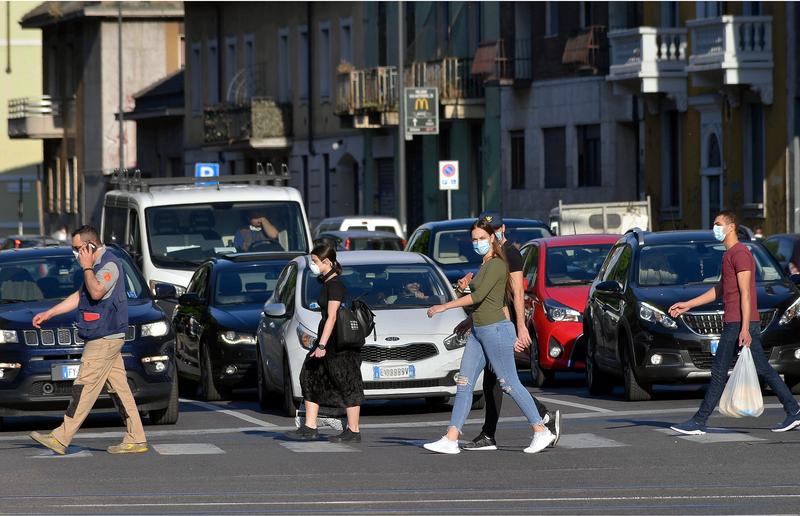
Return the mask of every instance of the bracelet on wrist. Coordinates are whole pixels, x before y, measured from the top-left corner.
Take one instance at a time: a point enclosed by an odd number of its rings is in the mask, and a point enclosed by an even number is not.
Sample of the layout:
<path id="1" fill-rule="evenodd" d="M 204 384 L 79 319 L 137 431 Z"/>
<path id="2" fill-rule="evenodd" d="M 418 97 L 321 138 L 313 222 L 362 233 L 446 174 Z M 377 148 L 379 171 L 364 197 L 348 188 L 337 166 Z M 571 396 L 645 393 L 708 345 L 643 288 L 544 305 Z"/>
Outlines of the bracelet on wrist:
<path id="1" fill-rule="evenodd" d="M 92 268 L 83 268 L 84 273 L 86 271 L 94 272 Z"/>

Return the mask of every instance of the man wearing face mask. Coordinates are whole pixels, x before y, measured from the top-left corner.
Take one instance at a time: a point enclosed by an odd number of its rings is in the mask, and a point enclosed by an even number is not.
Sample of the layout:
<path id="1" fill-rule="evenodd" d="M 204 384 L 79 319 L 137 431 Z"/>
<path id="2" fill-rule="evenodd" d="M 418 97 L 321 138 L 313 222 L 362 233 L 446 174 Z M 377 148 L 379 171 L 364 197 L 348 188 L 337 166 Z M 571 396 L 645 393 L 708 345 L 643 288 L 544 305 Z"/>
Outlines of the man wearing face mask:
<path id="1" fill-rule="evenodd" d="M 77 324 L 78 334 L 85 342 L 78 376 L 72 387 L 72 398 L 61 425 L 46 436 L 35 431 L 30 434 L 31 438 L 58 454 L 64 455 L 68 446 L 105 386 L 127 427 L 127 432 L 121 444 L 108 447 L 108 453 L 145 453 L 148 449 L 138 410 L 129 386 L 121 353 L 128 324 L 128 305 L 122 266 L 118 259 L 101 244 L 96 230 L 90 226 L 82 226 L 71 235 L 73 252 L 83 271 L 83 287 L 49 310 L 35 315 L 32 322 L 35 328 L 40 328 L 44 322 L 56 316 L 77 310 Z"/>
<path id="2" fill-rule="evenodd" d="M 250 251 L 252 247 L 258 247 L 263 242 L 277 242 L 279 231 L 270 221 L 257 210 L 253 210 L 248 213 L 249 226 L 239 229 L 235 235 L 233 245 L 240 252 L 246 252 Z"/>
<path id="3" fill-rule="evenodd" d="M 674 431 L 689 435 L 700 435 L 706 433 L 706 422 L 719 401 L 727 380 L 728 369 L 737 347 L 750 347 L 758 376 L 767 383 L 782 403 L 787 416 L 782 423 L 772 428 L 772 432 L 784 432 L 800 426 L 800 407 L 787 386 L 769 363 L 760 341 L 761 330 L 756 295 L 756 265 L 750 250 L 738 240 L 735 213 L 723 210 L 714 220 L 713 232 L 716 240 L 724 243 L 726 249 L 722 259 L 722 274 L 720 282 L 705 293 L 691 300 L 674 304 L 668 312 L 674 319 L 693 308 L 714 302 L 721 294 L 723 298 L 724 312 L 724 325 L 712 366 L 710 383 L 700 408 L 689 421 L 671 426 Z"/>

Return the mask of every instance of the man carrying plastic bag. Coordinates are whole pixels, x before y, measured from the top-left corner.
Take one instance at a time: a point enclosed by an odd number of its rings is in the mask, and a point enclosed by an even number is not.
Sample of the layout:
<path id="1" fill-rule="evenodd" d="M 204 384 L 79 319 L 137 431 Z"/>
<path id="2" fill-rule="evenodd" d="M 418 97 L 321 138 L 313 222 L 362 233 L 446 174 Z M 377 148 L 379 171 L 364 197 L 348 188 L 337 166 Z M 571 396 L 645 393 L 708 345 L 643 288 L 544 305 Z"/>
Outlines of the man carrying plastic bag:
<path id="1" fill-rule="evenodd" d="M 719 412 L 730 417 L 757 417 L 761 415 L 764 409 L 761 388 L 752 355 L 749 347 L 743 347 L 733 371 L 726 385 L 719 402 Z"/>
<path id="2" fill-rule="evenodd" d="M 770 365 L 760 342 L 761 329 L 757 307 L 755 280 L 755 261 L 749 249 L 738 241 L 736 217 L 733 212 L 723 211 L 715 218 L 713 227 L 715 238 L 727 247 L 722 262 L 722 275 L 720 283 L 705 293 L 691 300 L 674 304 L 668 312 L 675 318 L 693 308 L 713 302 L 722 294 L 724 310 L 724 325 L 712 366 L 710 383 L 700 408 L 689 421 L 671 426 L 674 431 L 690 435 L 700 435 L 705 433 L 707 420 L 720 399 L 726 381 L 728 370 L 738 346 L 744 348 L 739 361 L 746 372 L 748 355 L 757 373 L 771 388 L 782 403 L 787 416 L 783 422 L 771 429 L 775 432 L 784 432 L 800 426 L 800 406 L 778 374 Z M 754 409 L 760 413 L 755 405 L 749 406 L 749 402 L 736 398 L 735 403 L 742 402 L 745 409 Z M 755 385 L 760 400 L 760 389 L 756 380 Z M 736 392 L 736 386 L 731 383 L 730 388 Z M 753 392 L 752 384 L 746 391 Z M 759 404 L 763 412 L 763 400 Z M 738 413 L 738 409 L 732 409 L 734 413 Z"/>

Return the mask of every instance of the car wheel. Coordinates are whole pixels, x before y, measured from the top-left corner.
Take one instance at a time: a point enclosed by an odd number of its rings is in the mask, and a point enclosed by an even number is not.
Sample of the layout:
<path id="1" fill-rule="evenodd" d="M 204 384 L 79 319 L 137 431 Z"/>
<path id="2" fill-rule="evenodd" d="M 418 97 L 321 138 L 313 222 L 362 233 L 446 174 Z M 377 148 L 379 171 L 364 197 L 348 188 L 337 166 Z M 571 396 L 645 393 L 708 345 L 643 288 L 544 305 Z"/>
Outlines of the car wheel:
<path id="1" fill-rule="evenodd" d="M 552 381 L 554 377 L 554 373 L 542 369 L 539 364 L 539 355 L 538 340 L 532 332 L 531 337 L 531 353 L 530 366 L 533 385 L 538 388 L 544 386 L 547 382 Z"/>
<path id="2" fill-rule="evenodd" d="M 623 358 L 623 378 L 625 397 L 627 401 L 649 401 L 652 396 L 649 387 L 640 384 L 636 378 L 635 373 L 626 354 Z"/>
<path id="3" fill-rule="evenodd" d="M 800 394 L 800 376 L 785 376 L 785 382 L 790 389 L 793 394 Z"/>
<path id="4" fill-rule="evenodd" d="M 263 362 L 260 351 L 257 354 L 257 389 L 259 405 L 263 411 L 271 407 L 272 403 L 272 394 L 269 390 L 265 374 Z"/>
<path id="5" fill-rule="evenodd" d="M 179 388 L 177 376 L 177 370 L 173 375 L 168 406 L 162 409 L 152 410 L 148 412 L 150 423 L 154 425 L 170 425 L 174 424 L 178 421 L 179 413 Z"/>
<path id="6" fill-rule="evenodd" d="M 600 369 L 595 360 L 595 346 L 592 344 L 594 339 L 590 336 L 587 345 L 586 372 L 586 381 L 589 392 L 593 395 L 607 395 L 611 393 L 613 389 L 613 379 L 605 372 Z"/>
<path id="7" fill-rule="evenodd" d="M 202 345 L 202 355 L 200 377 L 200 397 L 207 401 L 219 401 L 225 398 L 227 393 L 216 385 L 213 376 L 210 355 L 207 345 Z"/>
<path id="8" fill-rule="evenodd" d="M 295 417 L 299 406 L 294 394 L 289 364 L 288 359 L 284 355 L 283 368 L 283 397 L 282 408 L 285 415 L 289 417 Z"/>

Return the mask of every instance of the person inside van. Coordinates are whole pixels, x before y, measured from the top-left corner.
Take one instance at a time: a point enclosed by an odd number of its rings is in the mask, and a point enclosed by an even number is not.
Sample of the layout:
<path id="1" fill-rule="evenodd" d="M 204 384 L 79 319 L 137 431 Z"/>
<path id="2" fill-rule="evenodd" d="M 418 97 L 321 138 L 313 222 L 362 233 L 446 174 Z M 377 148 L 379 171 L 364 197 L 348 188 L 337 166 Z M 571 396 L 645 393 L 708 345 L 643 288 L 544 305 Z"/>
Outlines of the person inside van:
<path id="1" fill-rule="evenodd" d="M 257 210 L 251 210 L 248 215 L 249 226 L 239 229 L 235 235 L 233 244 L 238 252 L 247 252 L 263 246 L 263 250 L 272 250 L 268 244 L 262 244 L 262 242 L 278 245 L 278 240 L 279 230 L 265 217 L 263 213 Z"/>

